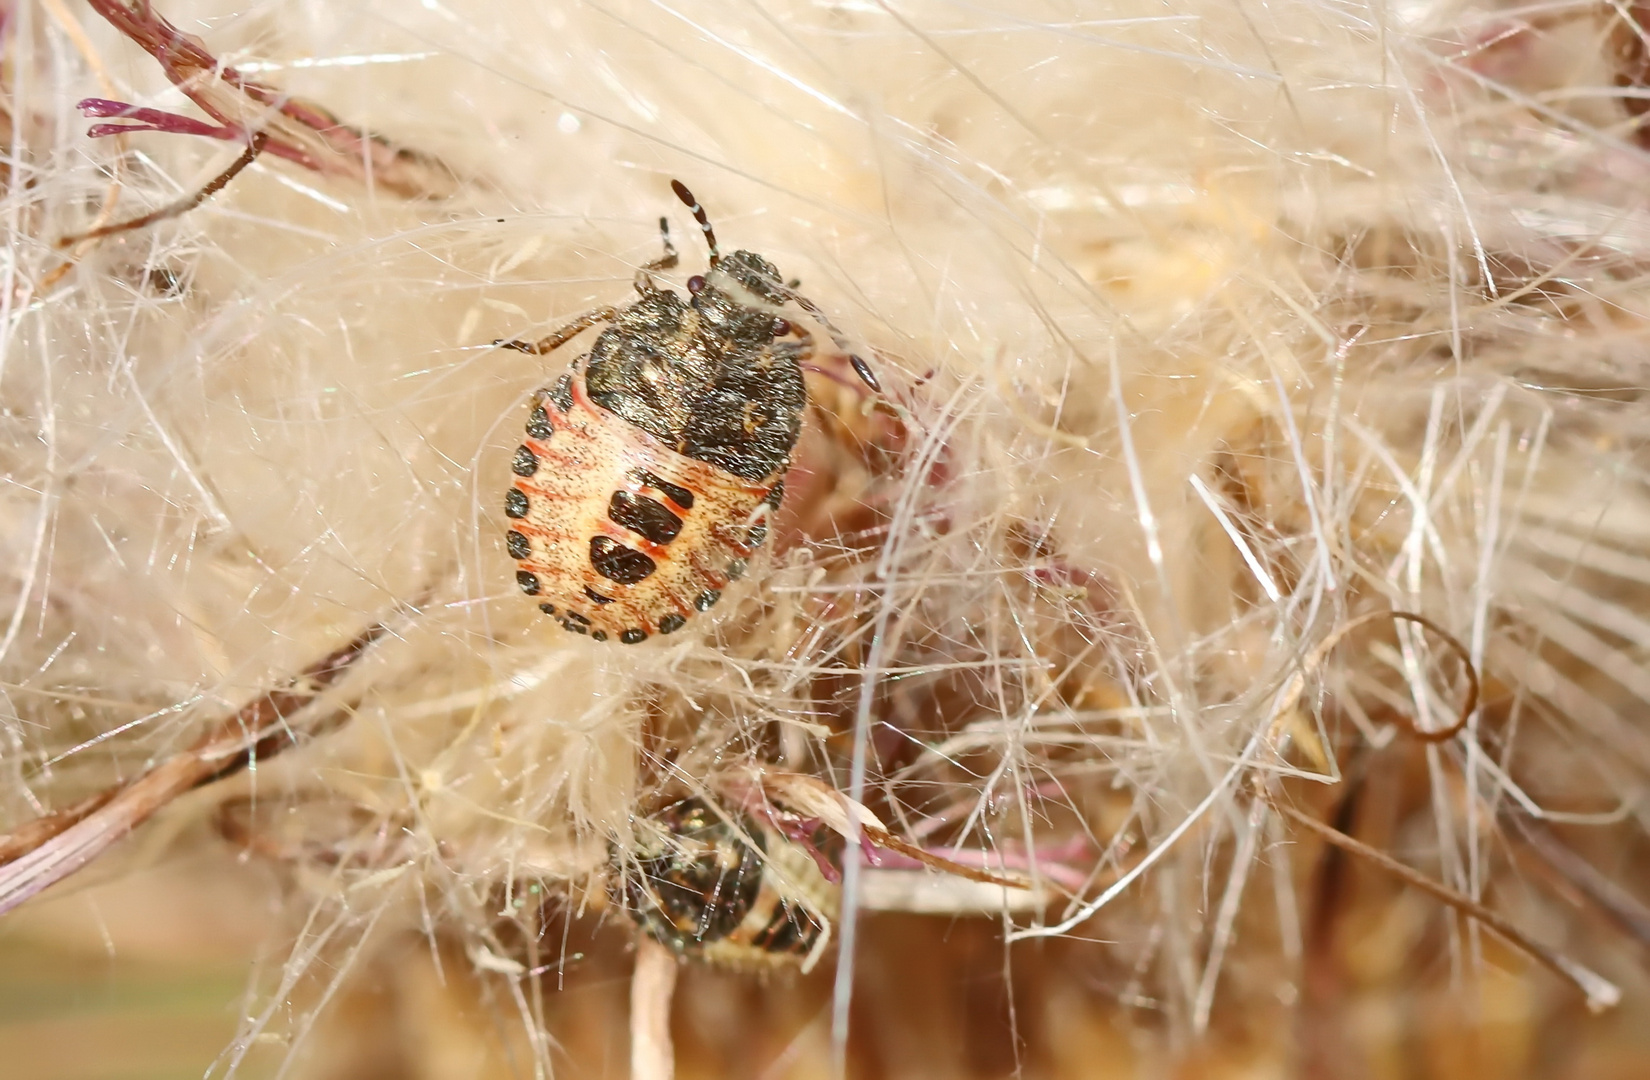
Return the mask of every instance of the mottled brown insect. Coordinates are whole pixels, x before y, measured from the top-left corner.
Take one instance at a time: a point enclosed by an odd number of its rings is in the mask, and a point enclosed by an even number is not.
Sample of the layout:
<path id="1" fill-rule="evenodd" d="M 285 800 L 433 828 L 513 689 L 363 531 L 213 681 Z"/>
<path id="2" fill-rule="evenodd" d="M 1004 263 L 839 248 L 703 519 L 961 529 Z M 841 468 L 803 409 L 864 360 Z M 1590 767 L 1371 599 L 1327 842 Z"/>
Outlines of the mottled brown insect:
<path id="1" fill-rule="evenodd" d="M 641 298 L 623 308 L 606 307 L 587 313 L 538 343 L 502 342 L 509 348 L 546 355 L 597 323 L 608 323 L 595 342 L 553 385 L 534 395 L 525 439 L 511 460 L 515 479 L 505 501 L 508 553 L 518 561 L 518 585 L 567 630 L 631 644 L 680 629 L 690 617 L 713 606 L 765 541 L 783 493 L 807 398 L 801 366 L 815 349 L 814 335 L 782 316 L 782 308 L 793 303 L 841 340 L 816 306 L 796 292 L 764 257 L 744 250 L 722 256 L 706 214 L 684 185 L 672 185 L 700 225 L 711 254 L 708 272 L 687 281 L 688 297 L 654 283 L 651 272 L 672 267 L 678 261 L 663 218 L 660 224 L 666 255 L 641 269 L 634 284 Z M 850 357 L 855 370 L 874 388 L 875 380 L 861 359 Z"/>
<path id="2" fill-rule="evenodd" d="M 619 901 L 644 932 L 676 952 L 721 965 L 747 969 L 796 964 L 809 971 L 828 946 L 837 906 L 837 888 L 826 880 L 815 857 L 770 826 L 761 826 L 746 815 L 721 812 L 702 799 L 689 797 L 638 823 L 637 850 L 628 856 L 616 855 Z"/>

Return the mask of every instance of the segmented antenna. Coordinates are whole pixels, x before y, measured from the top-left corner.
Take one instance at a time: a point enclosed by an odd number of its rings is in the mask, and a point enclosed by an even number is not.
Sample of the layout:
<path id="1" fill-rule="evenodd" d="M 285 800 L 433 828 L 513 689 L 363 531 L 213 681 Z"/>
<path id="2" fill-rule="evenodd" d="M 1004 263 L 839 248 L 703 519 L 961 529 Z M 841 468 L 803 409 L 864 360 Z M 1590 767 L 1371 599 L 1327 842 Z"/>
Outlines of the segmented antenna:
<path id="1" fill-rule="evenodd" d="M 714 268 L 719 262 L 721 257 L 714 231 L 705 211 L 690 190 L 679 181 L 673 179 L 670 184 L 678 198 L 688 207 L 704 234 L 710 254 L 710 266 Z"/>
<path id="2" fill-rule="evenodd" d="M 811 316 L 821 323 L 830 335 L 840 352 L 846 355 L 853 370 L 870 389 L 880 393 L 882 389 L 879 380 L 871 368 L 863 358 L 850 352 L 847 340 L 838 328 L 815 303 L 795 290 L 794 282 L 784 287 L 785 293 Z"/>

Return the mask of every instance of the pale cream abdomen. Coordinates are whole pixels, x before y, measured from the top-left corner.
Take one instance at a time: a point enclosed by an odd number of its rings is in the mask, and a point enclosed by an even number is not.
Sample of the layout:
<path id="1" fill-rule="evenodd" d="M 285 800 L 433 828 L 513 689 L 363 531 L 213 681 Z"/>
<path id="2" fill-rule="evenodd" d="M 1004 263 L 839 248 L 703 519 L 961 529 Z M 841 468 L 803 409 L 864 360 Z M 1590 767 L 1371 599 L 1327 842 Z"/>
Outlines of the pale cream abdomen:
<path id="1" fill-rule="evenodd" d="M 521 587 L 568 630 L 631 643 L 679 629 L 692 615 L 713 605 L 730 582 L 743 575 L 747 561 L 764 540 L 784 468 L 760 482 L 747 481 L 683 455 L 587 398 L 582 371 L 571 378 L 571 405 L 565 412 L 541 395 L 550 438 L 527 437 L 512 463 L 517 476 L 505 510 L 512 520 L 508 540 Z"/>

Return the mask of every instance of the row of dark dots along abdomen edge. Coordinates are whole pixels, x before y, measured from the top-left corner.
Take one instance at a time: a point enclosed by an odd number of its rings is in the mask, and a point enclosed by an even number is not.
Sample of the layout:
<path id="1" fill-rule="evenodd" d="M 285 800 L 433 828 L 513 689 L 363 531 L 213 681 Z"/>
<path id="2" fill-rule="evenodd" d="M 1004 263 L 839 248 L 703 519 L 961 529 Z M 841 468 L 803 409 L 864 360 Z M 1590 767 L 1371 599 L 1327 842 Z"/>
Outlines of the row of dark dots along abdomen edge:
<path id="1" fill-rule="evenodd" d="M 683 523 L 674 511 L 650 497 L 617 490 L 609 500 L 608 515 L 614 522 L 662 547 L 676 538 Z M 591 539 L 591 565 L 601 577 L 623 584 L 635 584 L 655 572 L 656 564 L 649 555 L 601 535 Z M 633 479 L 664 494 L 685 512 L 693 507 L 693 493 L 641 469 L 633 470 Z M 558 620 L 570 632 L 588 633 L 598 642 L 607 638 L 606 631 L 590 629 L 590 619 L 576 612 L 559 613 L 553 604 L 540 603 L 540 609 Z M 533 409 L 525 429 L 529 437 L 547 442 L 554 434 L 542 402 Z M 512 472 L 527 479 L 538 473 L 539 460 L 530 447 L 519 445 L 512 459 Z M 530 506 L 526 494 L 513 486 L 506 492 L 505 516 L 514 519 L 526 518 Z M 532 554 L 527 536 L 515 530 L 507 532 L 507 547 L 513 559 L 524 560 Z M 532 571 L 518 570 L 517 583 L 526 595 L 537 596 L 541 583 Z M 659 618 L 658 629 L 661 634 L 672 633 L 687 622 L 682 614 L 673 611 Z M 694 599 L 694 607 L 702 613 L 717 602 L 722 591 L 709 588 Z M 754 548 L 764 543 L 768 529 L 764 521 L 750 528 L 747 542 Z M 619 641 L 628 644 L 643 642 L 649 634 L 639 627 L 620 632 Z M 729 580 L 737 580 L 747 568 L 745 559 L 733 559 L 725 570 Z M 775 510 L 784 492 L 782 481 L 770 491 L 763 502 Z M 609 603 L 613 600 L 586 587 L 584 591 L 594 603 Z"/>

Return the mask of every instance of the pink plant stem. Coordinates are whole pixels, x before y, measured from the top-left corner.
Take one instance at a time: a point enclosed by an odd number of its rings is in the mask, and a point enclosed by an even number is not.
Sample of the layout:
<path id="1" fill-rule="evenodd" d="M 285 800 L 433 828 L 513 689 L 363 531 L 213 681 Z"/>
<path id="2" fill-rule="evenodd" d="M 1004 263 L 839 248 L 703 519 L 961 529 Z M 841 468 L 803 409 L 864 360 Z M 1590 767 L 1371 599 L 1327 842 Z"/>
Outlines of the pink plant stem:
<path id="1" fill-rule="evenodd" d="M 992 872 L 1011 870 L 1029 873 L 1033 871 L 1074 895 L 1081 891 L 1088 879 L 1085 873 L 1063 862 L 1039 858 L 1033 862 L 1025 853 L 1008 850 L 984 851 L 975 849 L 926 848 L 922 849 L 937 858 L 963 866 Z M 925 863 L 895 851 L 878 850 L 875 860 L 867 858 L 865 864 L 892 869 L 926 869 Z"/>

